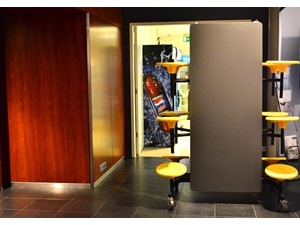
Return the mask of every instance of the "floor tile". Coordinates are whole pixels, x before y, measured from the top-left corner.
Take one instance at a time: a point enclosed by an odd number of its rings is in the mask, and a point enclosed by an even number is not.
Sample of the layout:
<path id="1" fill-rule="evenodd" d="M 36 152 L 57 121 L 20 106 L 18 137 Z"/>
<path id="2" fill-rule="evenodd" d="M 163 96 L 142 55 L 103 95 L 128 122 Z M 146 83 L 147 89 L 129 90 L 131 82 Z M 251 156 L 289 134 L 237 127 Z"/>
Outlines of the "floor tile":
<path id="1" fill-rule="evenodd" d="M 134 213 L 131 212 L 127 213 L 126 212 L 122 213 L 121 211 L 121 213 L 102 211 L 100 211 L 96 213 L 93 217 L 94 218 L 133 218 Z"/>
<path id="2" fill-rule="evenodd" d="M 124 191 L 139 192 L 143 192 L 147 194 L 156 194 L 165 193 L 166 197 L 170 191 L 170 189 L 169 182 L 163 183 L 161 184 L 160 182 L 159 184 L 155 182 L 150 183 L 136 182 L 138 183 L 132 182 L 124 182 L 120 188 L 120 190 Z"/>
<path id="3" fill-rule="evenodd" d="M 0 209 L 3 210 L 11 209 L 14 210 L 18 209 L 22 209 L 26 207 L 31 204 L 31 203 L 35 201 L 35 199 L 31 199 L 21 198 L 22 199 L 14 198 L 10 198 L 8 197 L 1 200 L 0 201 Z"/>
<path id="4" fill-rule="evenodd" d="M 285 197 L 291 205 L 292 209 L 290 209 L 294 212 L 300 211 L 300 200 L 299 202 L 300 196 L 300 181 L 298 178 L 298 180 L 287 182 L 286 181 L 285 188 Z"/>
<path id="5" fill-rule="evenodd" d="M 47 199 L 36 199 L 36 200 L 26 207 L 23 209 L 30 210 L 42 210 L 57 211 L 66 205 L 69 201 L 70 200 L 65 200 Z"/>
<path id="6" fill-rule="evenodd" d="M 116 171 L 111 172 L 111 174 L 107 178 L 102 181 L 102 183 L 119 184 L 127 178 L 134 170 L 130 165 L 128 168 L 127 168 L 123 166 L 119 168 L 116 168 Z"/>
<path id="7" fill-rule="evenodd" d="M 104 202 L 104 200 L 100 201 L 102 200 L 94 199 L 95 200 L 87 199 L 72 199 L 74 200 L 70 200 L 60 211 L 66 211 L 85 212 L 96 212 Z"/>
<path id="8" fill-rule="evenodd" d="M 264 208 L 261 203 L 265 197 L 273 199 L 275 195 L 264 195 L 261 193 L 252 194 L 220 193 L 204 193 L 193 191 L 189 182 L 184 182 L 179 184 L 178 192 L 175 198 L 175 205 L 173 209 L 169 211 L 167 197 L 170 190 L 170 183 L 168 179 L 158 176 L 155 171 L 156 166 L 166 161 L 163 157 L 139 157 L 122 161 L 102 182 L 93 189 L 75 188 L 56 189 L 52 188 L 32 188 L 14 187 L 0 191 L 0 218 L 9 218 L 11 217 L 22 218 L 130 218 L 212 218 L 216 217 L 223 218 L 300 218 L 300 180 L 287 183 L 284 190 L 287 198 L 292 202 L 294 211 L 290 213 L 282 213 L 272 212 Z M 184 163 L 189 167 L 189 160 L 185 160 Z"/>
<path id="9" fill-rule="evenodd" d="M 179 201 L 177 202 L 176 217 L 195 218 L 211 218 L 215 217 L 215 204 L 213 203 L 193 203 L 187 202 Z"/>
<path id="10" fill-rule="evenodd" d="M 49 191 L 49 189 L 37 188 L 32 189 L 28 189 L 22 188 L 10 193 L 8 196 L 12 198 L 12 197 L 19 198 L 38 198 Z"/>
<path id="11" fill-rule="evenodd" d="M 57 212 L 51 217 L 56 218 L 91 218 L 93 216 L 93 212 L 78 212 L 64 211 L 60 211 L 58 212 Z"/>
<path id="12" fill-rule="evenodd" d="M 101 215 L 102 214 L 112 213 L 125 214 L 129 216 L 130 217 L 132 217 L 139 206 L 136 202 L 126 201 L 113 198 L 114 199 L 107 200 L 99 209 L 97 213 L 97 214 Z"/>
<path id="13" fill-rule="evenodd" d="M 152 209 L 141 207 L 139 207 L 133 217 L 136 218 L 172 218 L 174 217 L 174 213 L 173 211 L 157 209 Z"/>
<path id="14" fill-rule="evenodd" d="M 117 204 L 119 204 L 131 206 L 140 206 L 144 200 L 146 193 L 142 192 L 123 191 L 122 191 L 120 187 L 120 190 L 116 191 L 113 197 L 109 199 L 111 200 L 109 201 L 113 201 Z"/>
<path id="15" fill-rule="evenodd" d="M 180 196 L 181 201 L 197 203 L 213 203 L 234 204 L 259 204 L 259 201 L 258 201 L 256 196 L 252 196 L 247 194 L 243 195 L 239 194 L 227 193 L 223 193 L 203 192 L 197 192 L 188 190 L 187 192 L 186 188 L 184 183 L 184 186 Z"/>
<path id="16" fill-rule="evenodd" d="M 17 218 L 50 218 L 56 213 L 53 211 L 49 211 L 33 210 L 22 210 L 20 211 L 12 217 Z"/>
<path id="17" fill-rule="evenodd" d="M 151 183 L 155 180 L 158 182 L 165 182 L 166 178 L 165 179 L 161 177 L 155 172 L 155 168 L 151 169 L 145 170 L 142 170 L 136 171 L 130 174 L 126 179 L 127 182 L 140 182 Z"/>
<path id="18" fill-rule="evenodd" d="M 266 209 L 261 205 L 254 205 L 254 208 L 257 218 L 296 218 L 297 216 L 297 214 L 295 213 L 280 213 L 271 211 Z"/>
<path id="19" fill-rule="evenodd" d="M 254 210 L 253 205 L 249 204 L 216 204 L 216 217 L 219 218 L 256 218 Z"/>
<path id="20" fill-rule="evenodd" d="M 0 218 L 9 218 L 14 216 L 12 215 L 14 215 L 18 212 L 20 211 L 18 210 L 0 210 Z"/>
<path id="21" fill-rule="evenodd" d="M 18 189 L 9 188 L 7 189 L 3 189 L 5 190 L 0 191 L 0 200 L 6 197 L 8 197 L 9 194 L 17 190 Z"/>
<path id="22" fill-rule="evenodd" d="M 168 200 L 167 195 L 163 196 L 154 194 L 147 194 L 143 200 L 141 205 L 143 208 L 150 209 L 166 211 L 168 211 Z"/>
<path id="23" fill-rule="evenodd" d="M 69 200 L 73 198 L 77 195 L 78 195 L 78 192 L 80 192 L 80 189 L 64 188 L 54 188 L 48 191 L 49 192 L 44 193 L 39 197 L 44 199 L 48 198 L 55 199 L 64 199 Z"/>
<path id="24" fill-rule="evenodd" d="M 3 195 L 8 196 L 10 193 L 15 192 L 20 190 L 22 188 L 14 187 L 9 187 L 11 188 L 7 188 L 1 191 L 0 190 L 0 195 Z"/>
<path id="25" fill-rule="evenodd" d="M 89 189 L 79 190 L 77 191 L 77 195 L 73 198 L 76 199 L 84 199 L 97 200 L 102 201 L 107 199 L 110 198 L 118 187 L 119 185 L 110 184 L 108 183 L 104 183 L 106 184 L 102 184 L 94 189 Z"/>
<path id="26" fill-rule="evenodd" d="M 145 196 L 141 204 L 137 209 L 136 213 L 134 215 L 135 218 L 170 218 L 174 217 L 175 211 L 176 210 L 169 210 L 168 205 L 167 196 L 168 195 L 164 196 L 153 194 L 145 194 Z"/>

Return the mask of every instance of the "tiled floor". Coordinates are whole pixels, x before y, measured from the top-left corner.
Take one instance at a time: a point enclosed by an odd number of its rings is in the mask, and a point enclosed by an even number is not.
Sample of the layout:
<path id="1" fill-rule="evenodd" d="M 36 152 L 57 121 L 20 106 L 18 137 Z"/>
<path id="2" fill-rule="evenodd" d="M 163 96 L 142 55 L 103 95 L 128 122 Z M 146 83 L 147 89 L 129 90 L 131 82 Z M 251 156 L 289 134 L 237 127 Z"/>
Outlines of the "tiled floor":
<path id="1" fill-rule="evenodd" d="M 41 188 L 43 189 L 11 188 L 0 192 L 0 217 L 5 218 L 11 217 L 20 218 L 119 218 L 300 218 L 300 186 L 298 181 L 287 185 L 287 196 L 294 201 L 299 208 L 290 213 L 278 213 L 267 210 L 260 204 L 260 194 L 245 195 L 239 194 L 211 194 L 197 193 L 190 190 L 190 183 L 181 183 L 179 186 L 179 192 L 176 201 L 176 205 L 172 211 L 168 210 L 167 201 L 167 196 L 169 189 L 169 180 L 163 178 L 158 176 L 155 171 L 155 167 L 166 160 L 160 157 L 137 157 L 139 158 L 124 160 L 96 189 L 53 189 Z M 184 163 L 188 165 L 188 158 Z"/>

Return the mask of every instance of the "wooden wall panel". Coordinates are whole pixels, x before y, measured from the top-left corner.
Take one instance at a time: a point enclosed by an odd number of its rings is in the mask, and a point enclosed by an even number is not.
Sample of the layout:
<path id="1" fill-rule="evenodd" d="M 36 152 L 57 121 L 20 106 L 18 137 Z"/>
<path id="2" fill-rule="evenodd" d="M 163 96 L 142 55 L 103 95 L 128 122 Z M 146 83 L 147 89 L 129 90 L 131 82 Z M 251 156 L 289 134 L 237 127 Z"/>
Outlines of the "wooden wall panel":
<path id="1" fill-rule="evenodd" d="M 3 30 L 5 50 L 5 66 L 7 82 L 7 96 L 8 108 L 8 121 L 9 131 L 7 137 L 9 144 L 11 178 L 12 182 L 55 182 L 90 183 L 90 150 L 89 135 L 93 135 L 93 176 L 95 181 L 125 155 L 124 142 L 125 133 L 124 128 L 123 63 L 122 28 L 122 10 L 118 8 L 84 8 L 84 10 L 76 8 L 8 8 L 0 10 L 4 16 L 5 26 Z M 96 74 L 92 83 L 94 93 L 91 99 L 95 107 L 89 108 L 87 72 L 87 54 L 86 23 L 85 10 L 90 12 L 95 16 L 91 16 L 91 54 L 92 74 Z M 96 132 L 89 134 L 89 109 L 96 118 L 93 128 Z M 99 167 L 102 162 L 107 162 L 107 169 L 100 174 Z"/>
<path id="2" fill-rule="evenodd" d="M 86 183 L 90 182 L 89 159 L 88 99 L 87 94 L 86 24 L 85 13 L 81 12 L 72 13 L 68 10 L 67 12 L 36 14 L 8 14 L 5 19 L 6 23 L 5 33 L 7 86 L 9 134 L 9 139 L 11 159 L 11 181 L 38 182 L 63 182 Z"/>

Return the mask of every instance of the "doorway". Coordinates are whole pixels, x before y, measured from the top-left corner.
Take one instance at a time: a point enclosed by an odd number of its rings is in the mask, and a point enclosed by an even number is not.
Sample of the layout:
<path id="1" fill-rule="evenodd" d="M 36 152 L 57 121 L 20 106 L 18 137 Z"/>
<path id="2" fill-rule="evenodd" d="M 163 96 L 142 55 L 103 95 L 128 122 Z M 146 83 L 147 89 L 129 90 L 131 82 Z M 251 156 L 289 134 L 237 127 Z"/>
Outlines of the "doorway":
<path id="1" fill-rule="evenodd" d="M 196 23 L 193 21 L 187 21 L 185 22 L 159 23 L 134 23 L 130 24 L 130 48 L 131 76 L 131 95 L 132 103 L 131 107 L 132 111 L 132 134 L 132 141 L 133 145 L 132 152 L 132 157 L 143 156 L 160 156 L 171 150 L 167 147 L 144 147 L 144 120 L 143 109 L 144 109 L 143 100 L 143 46 L 148 45 L 171 45 L 180 51 L 181 60 L 189 60 L 189 33 L 190 25 Z M 189 145 L 189 137 L 178 138 L 178 144 L 182 144 Z M 182 126 L 189 126 L 189 124 L 182 124 Z M 176 57 L 173 50 L 173 58 Z M 187 70 L 187 68 L 182 68 L 183 70 Z"/>
<path id="2" fill-rule="evenodd" d="M 130 23 L 130 67 L 131 113 L 131 125 L 132 129 L 131 133 L 132 143 L 132 157 L 143 156 L 143 150 L 151 150 L 151 148 L 144 149 L 144 117 L 143 112 L 144 108 L 143 103 L 143 68 L 142 45 L 156 45 L 171 44 L 180 49 L 182 56 L 188 56 L 189 60 L 190 47 L 189 42 L 190 25 L 194 24 L 205 23 L 234 22 L 248 22 L 252 20 L 227 20 L 225 21 L 215 20 L 213 21 L 193 21 L 173 22 L 141 23 Z M 165 152 L 171 153 L 170 148 L 166 147 L 161 148 L 153 147 L 149 156 L 160 156 L 165 154 Z M 189 137 L 179 137 L 177 145 L 183 146 L 183 149 L 189 149 Z M 185 128 L 189 128 L 189 121 L 179 126 L 188 126 Z"/>

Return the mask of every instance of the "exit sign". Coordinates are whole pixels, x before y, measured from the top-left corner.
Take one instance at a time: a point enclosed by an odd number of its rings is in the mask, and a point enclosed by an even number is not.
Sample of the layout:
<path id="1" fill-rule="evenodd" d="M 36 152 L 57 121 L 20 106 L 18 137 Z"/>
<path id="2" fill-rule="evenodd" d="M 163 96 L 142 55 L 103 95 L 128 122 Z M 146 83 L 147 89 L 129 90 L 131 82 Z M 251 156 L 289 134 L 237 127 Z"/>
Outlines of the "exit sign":
<path id="1" fill-rule="evenodd" d="M 184 35 L 183 38 L 183 42 L 190 42 L 190 36 L 188 35 Z"/>

